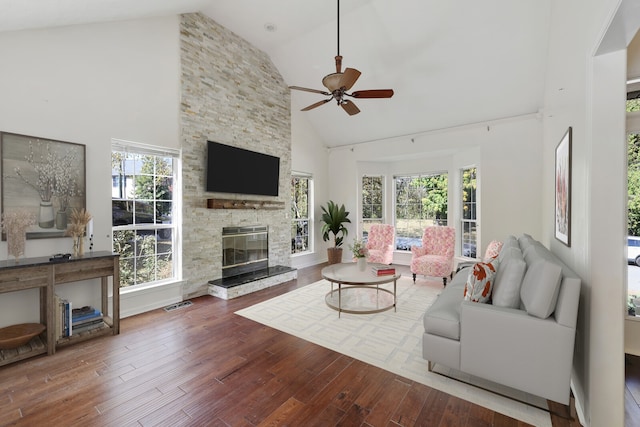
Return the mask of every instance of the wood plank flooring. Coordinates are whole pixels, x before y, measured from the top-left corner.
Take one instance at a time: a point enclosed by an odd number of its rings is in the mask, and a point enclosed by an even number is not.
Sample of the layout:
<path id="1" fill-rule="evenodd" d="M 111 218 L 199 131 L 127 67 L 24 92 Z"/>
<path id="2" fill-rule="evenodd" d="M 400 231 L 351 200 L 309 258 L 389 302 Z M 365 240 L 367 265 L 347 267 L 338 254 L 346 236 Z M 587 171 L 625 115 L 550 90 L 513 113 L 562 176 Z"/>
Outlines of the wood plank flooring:
<path id="1" fill-rule="evenodd" d="M 630 427 L 636 427 L 640 422 L 640 357 L 632 355 L 625 354 L 625 426 Z"/>
<path id="2" fill-rule="evenodd" d="M 319 280 L 321 265 L 299 270 L 298 279 L 263 291 L 228 301 L 207 296 L 193 299 L 193 305 L 172 311 L 157 310 L 121 320 L 121 335 L 103 337 L 61 349 L 53 356 L 42 356 L 0 368 L 0 425 L 41 426 L 402 426 L 522 426 L 526 424 L 388 372 L 233 314 L 237 310 Z M 552 416 L 553 426 L 579 426 L 574 413 L 573 420 Z"/>

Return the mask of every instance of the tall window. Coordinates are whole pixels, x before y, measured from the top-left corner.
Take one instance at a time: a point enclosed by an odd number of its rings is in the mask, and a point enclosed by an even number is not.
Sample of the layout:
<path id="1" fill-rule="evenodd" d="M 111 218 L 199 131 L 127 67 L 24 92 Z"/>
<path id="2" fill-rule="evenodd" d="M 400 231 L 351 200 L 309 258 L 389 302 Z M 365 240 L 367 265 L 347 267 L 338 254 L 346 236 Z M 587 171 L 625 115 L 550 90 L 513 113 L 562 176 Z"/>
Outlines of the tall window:
<path id="1" fill-rule="evenodd" d="M 312 200 L 310 192 L 312 188 L 312 178 L 307 175 L 303 175 L 293 174 L 291 180 L 291 207 L 292 211 L 291 216 L 292 220 L 291 229 L 291 253 L 293 254 L 311 251 L 311 245 L 310 236 L 312 221 L 310 216 L 312 211 L 310 201 Z"/>
<path id="2" fill-rule="evenodd" d="M 447 225 L 448 191 L 448 177 L 446 172 L 442 174 L 398 176 L 394 178 L 395 190 L 395 206 L 396 250 L 409 250 L 412 245 L 420 246 L 424 228 L 433 225 Z"/>
<path id="3" fill-rule="evenodd" d="M 640 99 L 637 99 L 638 93 L 628 93 L 628 99 L 626 105 L 627 117 L 627 185 L 628 190 L 627 221 L 627 257 L 628 265 L 626 307 L 627 315 L 635 317 L 640 317 L 640 198 L 640 128 L 637 116 L 640 112 Z"/>
<path id="4" fill-rule="evenodd" d="M 461 169 L 461 189 L 462 199 L 461 203 L 462 209 L 461 218 L 461 241 L 462 255 L 468 257 L 475 258 L 477 253 L 477 205 L 476 192 L 477 188 L 476 181 L 476 177 L 477 171 L 475 167 Z"/>
<path id="5" fill-rule="evenodd" d="M 383 215 L 383 176 L 363 176 L 362 181 L 362 211 L 363 233 L 366 238 L 372 224 L 380 224 L 384 222 Z"/>
<path id="6" fill-rule="evenodd" d="M 120 287 L 127 287 L 163 281 L 177 278 L 176 239 L 178 206 L 175 188 L 179 166 L 179 153 L 155 148 L 127 143 L 114 142 L 112 148 L 112 203 L 113 251 L 120 253 Z"/>

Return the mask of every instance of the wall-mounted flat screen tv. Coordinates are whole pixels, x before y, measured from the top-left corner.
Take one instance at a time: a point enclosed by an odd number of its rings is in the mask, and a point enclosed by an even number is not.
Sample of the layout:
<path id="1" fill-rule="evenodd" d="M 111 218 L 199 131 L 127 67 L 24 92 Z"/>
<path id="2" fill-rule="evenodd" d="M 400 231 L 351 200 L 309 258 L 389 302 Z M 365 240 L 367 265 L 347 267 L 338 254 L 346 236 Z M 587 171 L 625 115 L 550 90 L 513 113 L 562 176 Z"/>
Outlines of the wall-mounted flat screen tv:
<path id="1" fill-rule="evenodd" d="M 277 157 L 215 142 L 208 140 L 208 150 L 206 188 L 207 192 L 217 192 L 243 194 L 257 195 L 278 196 L 280 159 Z"/>

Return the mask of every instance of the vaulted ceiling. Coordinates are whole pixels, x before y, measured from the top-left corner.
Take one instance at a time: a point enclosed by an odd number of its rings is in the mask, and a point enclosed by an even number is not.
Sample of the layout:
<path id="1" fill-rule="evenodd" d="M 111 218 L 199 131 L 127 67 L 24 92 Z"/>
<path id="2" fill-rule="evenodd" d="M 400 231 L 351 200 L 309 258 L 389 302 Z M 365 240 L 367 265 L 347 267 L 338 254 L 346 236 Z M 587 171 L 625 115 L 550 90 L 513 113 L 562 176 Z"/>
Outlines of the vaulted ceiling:
<path id="1" fill-rule="evenodd" d="M 340 53 L 343 57 L 343 67 L 357 68 L 362 74 L 351 90 L 394 88 L 395 94 L 391 99 L 358 99 L 354 101 L 362 112 L 352 117 L 332 102 L 302 114 L 330 147 L 392 137 L 534 113 L 542 107 L 543 99 L 551 0 L 451 0 L 340 0 Z M 337 1 L 333 0 L 67 0 L 46 1 L 26 0 L 0 0 L 0 31 L 8 31 L 150 17 L 200 11 L 267 53 L 288 84 L 323 90 L 321 80 L 327 74 L 335 72 L 334 56 L 337 52 Z M 291 91 L 292 110 L 298 110 L 327 97 L 309 92 Z"/>

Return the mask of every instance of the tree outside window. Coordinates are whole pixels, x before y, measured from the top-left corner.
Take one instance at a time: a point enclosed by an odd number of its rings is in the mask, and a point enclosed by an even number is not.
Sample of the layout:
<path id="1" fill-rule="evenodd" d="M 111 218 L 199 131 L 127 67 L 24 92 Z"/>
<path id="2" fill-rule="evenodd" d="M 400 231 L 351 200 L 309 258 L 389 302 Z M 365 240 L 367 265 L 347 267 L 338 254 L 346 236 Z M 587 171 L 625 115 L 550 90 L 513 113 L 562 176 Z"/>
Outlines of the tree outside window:
<path id="1" fill-rule="evenodd" d="M 362 181 L 362 211 L 363 237 L 365 241 L 372 224 L 380 224 L 384 222 L 383 213 L 383 176 L 363 176 Z"/>
<path id="2" fill-rule="evenodd" d="M 310 216 L 311 209 L 310 204 L 310 188 L 312 181 L 308 176 L 297 176 L 293 175 L 291 179 L 291 215 L 292 219 L 291 226 L 291 254 L 307 252 L 311 250 L 310 245 L 310 228 L 311 223 Z"/>
<path id="3" fill-rule="evenodd" d="M 627 133 L 627 167 L 628 205 L 628 213 L 627 220 L 628 236 L 640 237 L 640 134 L 636 133 Z M 626 306 L 627 314 L 634 317 L 640 315 L 640 286 L 634 278 L 636 270 L 630 270 L 627 282 L 627 287 Z M 629 260 L 636 258 L 637 248 L 633 246 L 636 244 L 636 239 L 629 238 L 627 244 L 627 257 L 630 264 L 630 269 L 634 269 L 638 268 L 633 261 Z M 636 112 L 640 111 L 640 99 L 635 98 L 627 100 L 626 108 L 627 112 Z"/>
<path id="4" fill-rule="evenodd" d="M 395 207 L 396 249 L 408 251 L 412 245 L 420 246 L 422 237 L 425 227 L 433 225 L 447 225 L 448 193 L 448 177 L 446 173 L 423 175 L 399 176 L 394 178 L 396 198 Z"/>

